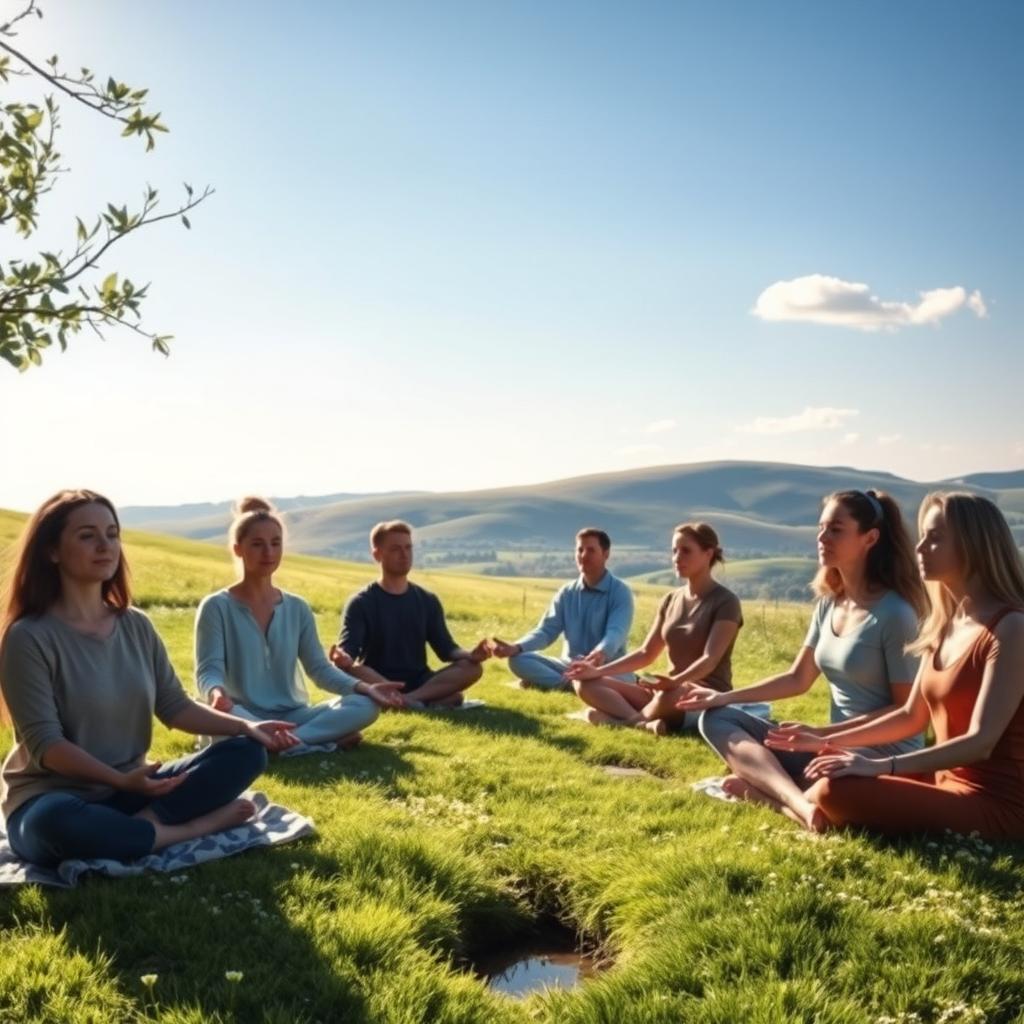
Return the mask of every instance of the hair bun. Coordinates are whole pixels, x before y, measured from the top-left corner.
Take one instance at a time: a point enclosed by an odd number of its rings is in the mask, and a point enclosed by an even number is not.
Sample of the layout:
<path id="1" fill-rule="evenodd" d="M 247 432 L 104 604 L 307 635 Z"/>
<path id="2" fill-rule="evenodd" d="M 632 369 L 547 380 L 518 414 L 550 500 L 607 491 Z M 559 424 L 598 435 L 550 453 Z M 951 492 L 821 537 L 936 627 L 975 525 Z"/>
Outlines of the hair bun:
<path id="1" fill-rule="evenodd" d="M 264 498 L 257 496 L 245 496 L 237 501 L 234 508 L 234 515 L 241 515 L 254 512 L 265 512 L 269 513 L 273 512 L 273 506 Z"/>

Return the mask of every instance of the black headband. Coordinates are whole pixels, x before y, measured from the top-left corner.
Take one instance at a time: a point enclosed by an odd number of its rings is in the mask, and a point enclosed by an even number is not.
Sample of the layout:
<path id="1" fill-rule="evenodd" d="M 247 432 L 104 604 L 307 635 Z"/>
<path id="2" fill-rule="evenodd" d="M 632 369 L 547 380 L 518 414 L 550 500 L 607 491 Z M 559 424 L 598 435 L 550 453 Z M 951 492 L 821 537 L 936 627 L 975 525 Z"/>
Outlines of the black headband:
<path id="1" fill-rule="evenodd" d="M 873 493 L 862 491 L 860 493 L 867 501 L 870 505 L 875 515 L 875 519 L 872 525 L 884 522 L 884 510 L 879 500 Z"/>

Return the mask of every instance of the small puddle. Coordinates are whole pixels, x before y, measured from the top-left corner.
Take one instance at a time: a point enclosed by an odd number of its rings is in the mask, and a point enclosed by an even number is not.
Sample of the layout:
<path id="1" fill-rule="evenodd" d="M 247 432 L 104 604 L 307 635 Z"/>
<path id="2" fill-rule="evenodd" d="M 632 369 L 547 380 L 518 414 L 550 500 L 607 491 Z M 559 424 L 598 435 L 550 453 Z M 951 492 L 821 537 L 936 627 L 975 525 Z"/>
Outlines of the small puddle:
<path id="1" fill-rule="evenodd" d="M 473 958 L 473 970 L 492 989 L 519 999 L 544 989 L 573 989 L 608 965 L 598 961 L 594 955 L 580 952 L 576 947 L 576 935 L 568 929 L 551 927 L 503 950 L 486 953 Z"/>

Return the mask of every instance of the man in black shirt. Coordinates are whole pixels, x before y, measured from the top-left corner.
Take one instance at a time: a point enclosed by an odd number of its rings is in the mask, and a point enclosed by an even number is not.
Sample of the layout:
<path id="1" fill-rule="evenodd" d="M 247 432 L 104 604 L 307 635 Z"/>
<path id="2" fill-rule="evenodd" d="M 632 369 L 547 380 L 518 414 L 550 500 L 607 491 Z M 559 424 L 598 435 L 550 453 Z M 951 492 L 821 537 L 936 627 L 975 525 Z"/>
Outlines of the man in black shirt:
<path id="1" fill-rule="evenodd" d="M 388 681 L 404 683 L 404 703 L 410 707 L 450 707 L 462 704 L 463 691 L 482 677 L 481 663 L 491 655 L 487 640 L 481 640 L 471 651 L 459 647 L 449 632 L 439 598 L 407 579 L 413 563 L 411 527 L 402 521 L 379 523 L 371 533 L 371 552 L 380 566 L 380 578 L 349 598 L 344 610 L 338 643 L 330 650 L 334 664 L 367 683 Z M 428 643 L 439 659 L 450 664 L 434 673 L 427 664 L 425 647 Z"/>

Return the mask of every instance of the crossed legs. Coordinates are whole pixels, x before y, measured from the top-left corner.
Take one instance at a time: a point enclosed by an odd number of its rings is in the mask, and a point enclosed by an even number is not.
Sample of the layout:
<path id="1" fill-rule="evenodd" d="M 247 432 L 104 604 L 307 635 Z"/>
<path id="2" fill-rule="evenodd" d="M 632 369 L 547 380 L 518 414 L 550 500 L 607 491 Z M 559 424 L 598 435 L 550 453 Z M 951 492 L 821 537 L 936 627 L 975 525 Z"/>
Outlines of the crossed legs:
<path id="1" fill-rule="evenodd" d="M 416 688 L 406 691 L 405 696 L 424 705 L 434 707 L 457 707 L 463 703 L 463 691 L 478 681 L 482 676 L 483 670 L 479 663 L 466 659 L 462 659 L 454 662 L 430 676 L 426 681 Z"/>
<path id="2" fill-rule="evenodd" d="M 72 793 L 56 791 L 39 796 L 17 809 L 7 822 L 9 841 L 19 857 L 42 866 L 53 866 L 67 859 L 111 858 L 121 860 L 136 859 L 168 845 L 231 828 L 244 822 L 255 812 L 251 802 L 238 797 L 264 769 L 268 760 L 264 748 L 249 738 L 235 737 L 213 745 L 198 753 L 166 764 L 156 774 L 158 778 L 186 774 L 189 778 L 170 793 L 151 801 L 134 793 L 116 793 L 104 801 L 87 802 Z"/>
<path id="3" fill-rule="evenodd" d="M 813 758 L 810 754 L 772 752 L 764 744 L 764 739 L 773 724 L 734 707 L 724 707 L 702 712 L 697 726 L 706 741 L 722 758 L 734 774 L 724 782 L 726 791 L 741 799 L 765 805 L 796 820 L 805 827 L 817 831 L 827 826 L 822 813 L 809 798 L 797 780 L 804 781 L 803 771 Z"/>

